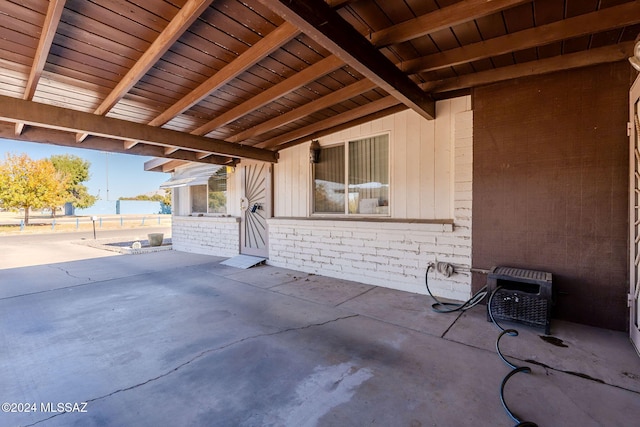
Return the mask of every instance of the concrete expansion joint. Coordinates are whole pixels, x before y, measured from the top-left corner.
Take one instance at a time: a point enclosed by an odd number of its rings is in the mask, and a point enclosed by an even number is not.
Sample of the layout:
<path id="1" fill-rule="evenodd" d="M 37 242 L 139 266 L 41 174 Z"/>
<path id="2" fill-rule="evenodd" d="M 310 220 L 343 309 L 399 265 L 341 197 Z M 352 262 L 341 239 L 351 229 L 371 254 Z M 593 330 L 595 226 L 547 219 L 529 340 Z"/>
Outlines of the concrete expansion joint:
<path id="1" fill-rule="evenodd" d="M 278 331 L 250 336 L 231 342 L 222 346 L 201 351 L 201 352 L 184 362 L 164 373 L 137 384 L 127 387 L 119 389 L 105 395 L 85 400 L 84 402 L 90 403 L 102 400 L 123 392 L 129 391 L 146 385 L 168 376 L 174 373 L 207 355 L 233 346 L 247 341 L 263 337 L 273 336 L 294 331 L 298 331 L 326 325 L 335 322 L 361 316 L 358 314 L 351 314 L 353 315 L 342 316 L 322 322 L 284 329 Z M 66 414 L 68 412 L 61 412 L 23 427 L 31 427 L 59 416 Z"/>

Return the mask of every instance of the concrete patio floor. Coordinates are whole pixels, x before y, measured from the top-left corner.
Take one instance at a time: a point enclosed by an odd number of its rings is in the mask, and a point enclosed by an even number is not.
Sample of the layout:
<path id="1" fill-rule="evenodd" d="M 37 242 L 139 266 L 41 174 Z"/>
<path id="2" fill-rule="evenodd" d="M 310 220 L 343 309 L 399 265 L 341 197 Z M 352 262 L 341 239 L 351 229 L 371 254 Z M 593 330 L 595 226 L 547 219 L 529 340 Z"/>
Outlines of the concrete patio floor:
<path id="1" fill-rule="evenodd" d="M 368 426 L 514 426 L 500 403 L 499 386 L 509 370 L 493 349 L 499 330 L 486 321 L 484 305 L 462 313 L 436 314 L 430 308 L 432 298 L 263 265 L 245 270 L 220 265 L 220 258 L 169 251 L 138 255 L 117 255 L 0 270 L 0 401 L 30 407 L 30 412 L 0 412 L 0 426 Z M 553 340 L 541 340 L 541 331 L 516 324 L 520 336 L 503 338 L 501 347 L 509 360 L 532 367 L 532 374 L 517 374 L 507 383 L 506 398 L 511 409 L 523 419 L 544 426 L 634 426 L 640 422 L 640 360 L 626 334 L 558 321 L 552 323 Z M 79 412 L 56 412 L 58 403 L 79 404 L 66 407 Z"/>

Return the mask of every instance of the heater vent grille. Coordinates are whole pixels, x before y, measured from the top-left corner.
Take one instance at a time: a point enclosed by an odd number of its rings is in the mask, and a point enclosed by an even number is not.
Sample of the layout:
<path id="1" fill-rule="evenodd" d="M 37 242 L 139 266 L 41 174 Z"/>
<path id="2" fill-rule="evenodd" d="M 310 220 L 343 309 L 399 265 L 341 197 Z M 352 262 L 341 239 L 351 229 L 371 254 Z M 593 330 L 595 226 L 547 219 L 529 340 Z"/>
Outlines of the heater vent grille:
<path id="1" fill-rule="evenodd" d="M 488 293 L 494 294 L 488 307 L 487 317 L 490 322 L 489 309 L 496 320 L 510 321 L 544 329 L 546 334 L 550 334 L 550 323 L 552 300 L 552 273 L 509 267 L 494 267 L 488 277 L 487 282 Z"/>

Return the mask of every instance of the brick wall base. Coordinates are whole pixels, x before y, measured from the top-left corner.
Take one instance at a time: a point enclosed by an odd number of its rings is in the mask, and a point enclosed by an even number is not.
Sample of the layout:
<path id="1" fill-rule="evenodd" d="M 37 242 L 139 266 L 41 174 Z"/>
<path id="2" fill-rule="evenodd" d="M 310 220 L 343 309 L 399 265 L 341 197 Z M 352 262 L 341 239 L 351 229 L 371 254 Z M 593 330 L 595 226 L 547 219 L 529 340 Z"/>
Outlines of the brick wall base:
<path id="1" fill-rule="evenodd" d="M 239 254 L 240 243 L 239 218 L 235 217 L 195 217 L 173 216 L 172 221 L 172 244 L 174 250 L 209 255 L 225 257 L 231 257 Z"/>

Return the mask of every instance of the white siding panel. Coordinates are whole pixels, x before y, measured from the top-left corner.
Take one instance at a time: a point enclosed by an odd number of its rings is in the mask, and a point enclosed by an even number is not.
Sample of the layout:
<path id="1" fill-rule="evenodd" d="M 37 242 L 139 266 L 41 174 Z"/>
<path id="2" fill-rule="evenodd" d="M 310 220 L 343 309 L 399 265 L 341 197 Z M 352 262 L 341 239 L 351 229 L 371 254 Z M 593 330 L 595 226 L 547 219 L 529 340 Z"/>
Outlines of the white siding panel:
<path id="1" fill-rule="evenodd" d="M 419 192 L 420 210 L 418 218 L 435 218 L 435 170 L 434 166 L 435 158 L 435 121 L 421 120 L 420 125 L 421 144 L 419 153 L 420 159 L 420 184 Z"/>
<path id="2" fill-rule="evenodd" d="M 407 208 L 406 213 L 406 217 L 413 218 L 420 218 L 420 201 L 418 195 L 420 191 L 421 181 L 420 165 L 421 149 L 421 123 L 423 120 L 418 114 L 408 114 L 406 130 L 406 145 L 407 153 L 404 167 L 406 175 L 406 204 Z"/>
<path id="3" fill-rule="evenodd" d="M 454 217 L 454 175 L 456 156 L 454 148 L 457 114 L 470 110 L 471 101 L 469 96 L 436 102 L 436 120 L 426 120 L 410 109 L 335 133 L 319 139 L 322 147 L 384 133 L 390 134 L 391 164 L 390 182 L 391 186 L 390 203 L 391 217 L 402 219 L 450 219 Z M 280 158 L 275 167 L 275 217 L 305 217 L 310 214 L 311 186 L 310 167 L 308 163 L 308 144 L 303 144 L 280 151 Z"/>
<path id="4" fill-rule="evenodd" d="M 391 175 L 392 179 L 391 186 L 391 208 L 392 216 L 398 218 L 407 218 L 407 178 L 406 169 L 407 147 L 407 117 L 406 110 L 395 115 L 391 149 L 393 154 L 392 156 Z"/>
<path id="5" fill-rule="evenodd" d="M 449 172 L 451 168 L 451 145 L 452 135 L 451 128 L 452 124 L 451 113 L 451 101 L 442 102 L 436 103 L 435 139 L 436 143 L 434 164 L 435 176 L 435 198 L 436 200 L 435 213 L 436 218 L 451 218 L 453 215 L 450 202 L 451 186 L 450 176 Z"/>
<path id="6" fill-rule="evenodd" d="M 274 216 L 301 217 L 307 216 L 309 211 L 310 195 L 310 174 L 311 166 L 309 162 L 309 147 L 310 143 L 305 143 L 286 150 L 281 151 L 278 163 L 274 165 Z"/>

